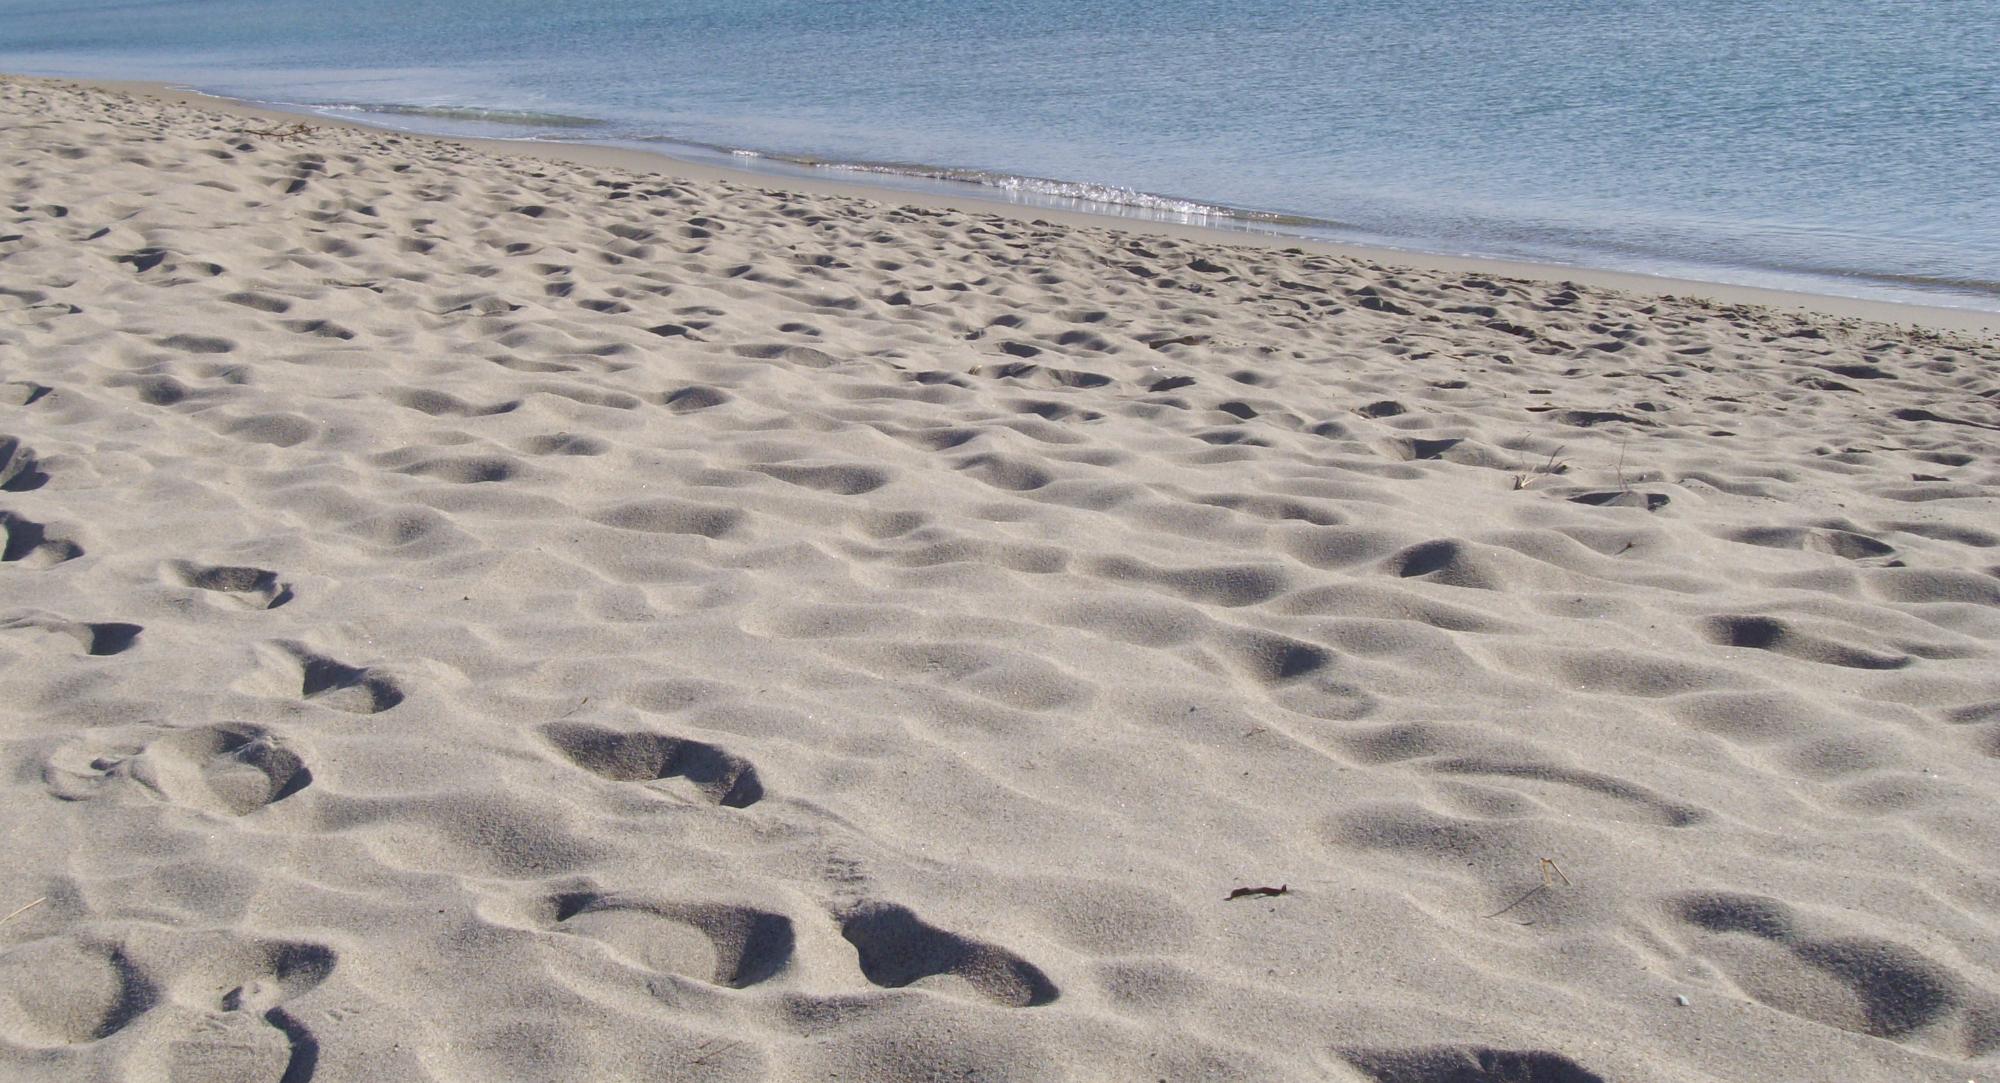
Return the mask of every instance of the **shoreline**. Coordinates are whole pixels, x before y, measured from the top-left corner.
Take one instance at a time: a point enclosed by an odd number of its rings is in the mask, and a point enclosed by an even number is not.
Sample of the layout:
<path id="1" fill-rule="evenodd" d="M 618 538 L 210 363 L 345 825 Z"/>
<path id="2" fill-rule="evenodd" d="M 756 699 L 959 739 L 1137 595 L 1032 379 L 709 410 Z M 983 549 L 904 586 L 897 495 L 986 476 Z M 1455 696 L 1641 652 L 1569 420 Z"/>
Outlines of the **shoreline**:
<path id="1" fill-rule="evenodd" d="M 935 209 L 992 214 L 1018 221 L 1042 220 L 1067 225 L 1267 250 L 1297 249 L 1310 254 L 1350 258 L 1392 268 L 1501 275 L 1536 282 L 1577 284 L 1648 296 L 1691 298 L 1724 305 L 1749 305 L 1938 330 L 2000 334 L 2000 311 L 1875 300 L 1552 263 L 1446 254 L 1230 228 L 1170 222 L 1018 203 L 968 192 L 963 195 L 917 191 L 882 183 L 791 174 L 688 160 L 668 152 L 609 144 L 431 134 L 275 104 L 246 101 L 161 81 L 15 75 L 0 72 L 0 78 L 49 81 L 136 95 L 279 123 L 298 122 L 432 140 L 474 148 L 486 153 L 674 176 L 692 181 L 725 180 L 761 189 L 856 198 Z"/>

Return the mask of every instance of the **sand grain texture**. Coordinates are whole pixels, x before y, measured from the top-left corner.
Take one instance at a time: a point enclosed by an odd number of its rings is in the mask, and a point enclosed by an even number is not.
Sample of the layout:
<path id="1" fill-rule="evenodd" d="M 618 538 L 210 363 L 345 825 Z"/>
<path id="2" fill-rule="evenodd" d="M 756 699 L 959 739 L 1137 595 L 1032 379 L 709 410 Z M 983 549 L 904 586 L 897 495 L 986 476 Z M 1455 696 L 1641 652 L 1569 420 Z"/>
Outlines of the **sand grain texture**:
<path id="1" fill-rule="evenodd" d="M 43 899 L 0 925 L 0 1076 L 21 1080 L 1326 1079 L 1401 1083 L 1992 1078 L 2000 1062 L 2000 348 L 1993 341 L 1739 307 L 588 168 L 350 129 L 277 137 L 245 119 L 44 81 L 0 80 L 0 913 Z M 1223 901 L 1234 887 L 1284 884 L 1286 895 Z"/>

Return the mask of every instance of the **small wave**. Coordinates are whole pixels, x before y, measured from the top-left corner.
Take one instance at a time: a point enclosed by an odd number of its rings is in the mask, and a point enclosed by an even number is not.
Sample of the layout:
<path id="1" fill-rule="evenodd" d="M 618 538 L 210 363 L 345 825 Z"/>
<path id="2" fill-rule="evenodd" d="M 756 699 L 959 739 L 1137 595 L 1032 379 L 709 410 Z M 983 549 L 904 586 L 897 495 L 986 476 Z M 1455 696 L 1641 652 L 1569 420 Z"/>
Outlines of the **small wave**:
<path id="1" fill-rule="evenodd" d="M 1919 291 L 1966 295 L 1990 302 L 2000 296 L 2000 282 L 1976 277 L 1917 273 L 1889 272 L 1850 268 L 1815 266 L 1806 265 L 1802 268 L 1811 273 L 1833 278 L 1903 287 Z"/>
<path id="2" fill-rule="evenodd" d="M 327 103 L 313 107 L 328 112 L 344 112 L 452 121 L 465 121 L 515 127 L 578 129 L 602 128 L 608 123 L 603 119 L 564 114 L 467 106 L 435 106 L 388 103 Z"/>
<path id="3" fill-rule="evenodd" d="M 1027 196 L 1143 210 L 1193 218 L 1231 218 L 1259 221 L 1267 217 L 1263 212 L 1254 212 L 1188 199 L 1159 195 L 1120 186 L 964 169 L 874 163 L 824 162 L 814 164 L 829 171 L 900 176 L 973 185 Z"/>
<path id="4" fill-rule="evenodd" d="M 871 163 L 825 162 L 813 164 L 824 170 L 904 177 L 988 188 L 1033 202 L 1080 206 L 1099 213 L 1120 213 L 1198 222 L 1206 225 L 1282 229 L 1339 230 L 1344 224 L 1331 220 L 1280 212 L 1257 210 L 1160 194 L 1113 185 L 965 169 Z"/>
<path id="5" fill-rule="evenodd" d="M 836 160 L 809 155 L 789 154 L 700 142 L 668 136 L 639 136 L 634 142 L 674 147 L 813 172 L 848 173 L 946 187 L 962 185 L 989 190 L 1010 201 L 1084 210 L 1094 213 L 1188 222 L 1224 228 L 1329 231 L 1351 228 L 1342 222 L 1300 215 L 1242 208 L 1093 182 L 1072 181 L 965 168 L 898 163 Z"/>

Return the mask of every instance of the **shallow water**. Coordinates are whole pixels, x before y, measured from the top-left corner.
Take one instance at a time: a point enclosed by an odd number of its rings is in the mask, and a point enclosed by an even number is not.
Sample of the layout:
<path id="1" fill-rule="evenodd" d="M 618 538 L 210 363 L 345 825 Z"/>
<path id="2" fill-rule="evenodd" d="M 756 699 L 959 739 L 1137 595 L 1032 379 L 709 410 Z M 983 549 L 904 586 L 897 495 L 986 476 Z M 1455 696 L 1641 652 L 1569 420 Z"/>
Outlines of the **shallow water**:
<path id="1" fill-rule="evenodd" d="M 0 71 L 174 80 L 235 97 L 308 105 L 421 131 L 627 143 L 781 169 L 868 171 L 861 179 L 925 186 L 976 184 L 990 197 L 1373 242 L 1431 251 L 1513 257 L 1850 295 L 2000 309 L 2000 49 L 2000 0 L 1913 4 L 1875 0 L 1720 2 L 1233 2 L 1214 0 L 793 0 L 487 2 L 197 0 L 104 4 L 0 0 Z"/>

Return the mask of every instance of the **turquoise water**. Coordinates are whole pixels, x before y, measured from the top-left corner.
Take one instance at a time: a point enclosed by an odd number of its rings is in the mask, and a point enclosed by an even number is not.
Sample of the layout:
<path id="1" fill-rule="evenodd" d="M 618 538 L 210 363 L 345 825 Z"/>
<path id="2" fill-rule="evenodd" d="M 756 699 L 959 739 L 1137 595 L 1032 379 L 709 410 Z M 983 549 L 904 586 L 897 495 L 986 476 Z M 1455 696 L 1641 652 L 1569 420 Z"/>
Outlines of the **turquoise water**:
<path id="1" fill-rule="evenodd" d="M 309 106 L 416 130 L 633 144 L 778 170 L 848 173 L 899 186 L 969 186 L 994 198 L 1379 243 L 1426 251 L 1510 257 L 1886 299 L 2000 309 L 2000 0 L 1456 2 L 1221 0 L 613 0 L 445 2 L 438 0 L 157 0 L 138 4 L 0 0 L 0 71 L 171 80 L 229 96 Z"/>

